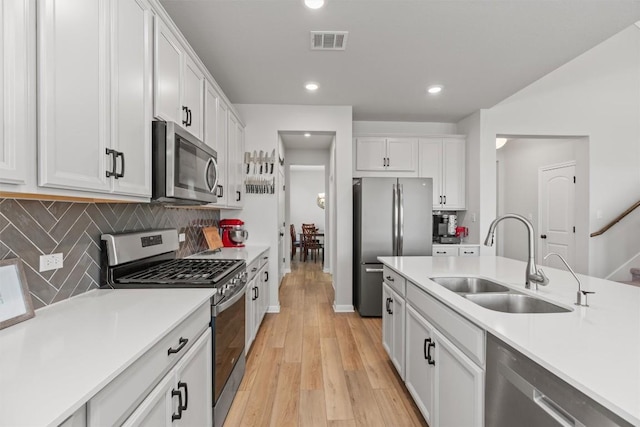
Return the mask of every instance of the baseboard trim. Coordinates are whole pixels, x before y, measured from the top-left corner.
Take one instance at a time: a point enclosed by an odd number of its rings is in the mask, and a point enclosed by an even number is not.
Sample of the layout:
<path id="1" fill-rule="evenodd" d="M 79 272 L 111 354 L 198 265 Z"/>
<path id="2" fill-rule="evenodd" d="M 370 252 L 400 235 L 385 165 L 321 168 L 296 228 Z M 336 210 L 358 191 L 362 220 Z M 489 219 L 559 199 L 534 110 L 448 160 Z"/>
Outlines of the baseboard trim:
<path id="1" fill-rule="evenodd" d="M 333 308 L 335 313 L 350 313 L 354 312 L 354 308 L 353 305 L 336 305 L 334 304 Z"/>
<path id="2" fill-rule="evenodd" d="M 289 268 L 285 268 L 284 271 L 285 276 L 286 274 L 291 273 L 291 269 Z"/>
<path id="3" fill-rule="evenodd" d="M 278 305 L 276 306 L 268 306 L 267 311 L 267 313 L 280 313 L 280 306 Z"/>
<path id="4" fill-rule="evenodd" d="M 330 273 L 330 269 L 326 268 L 323 268 L 323 273 Z"/>

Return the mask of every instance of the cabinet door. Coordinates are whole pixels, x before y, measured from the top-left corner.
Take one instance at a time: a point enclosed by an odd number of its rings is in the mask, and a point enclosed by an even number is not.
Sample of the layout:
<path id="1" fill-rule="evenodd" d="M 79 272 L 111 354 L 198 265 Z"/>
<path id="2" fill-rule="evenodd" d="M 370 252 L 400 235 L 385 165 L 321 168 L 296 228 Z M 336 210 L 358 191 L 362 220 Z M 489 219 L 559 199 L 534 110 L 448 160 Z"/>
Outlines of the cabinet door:
<path id="1" fill-rule="evenodd" d="M 125 422 L 122 427 L 172 427 L 172 399 L 171 392 L 175 385 L 175 372 L 171 370 L 151 392 L 136 409 L 130 417 Z"/>
<path id="2" fill-rule="evenodd" d="M 435 426 L 434 421 L 435 365 L 429 365 L 427 358 L 428 351 L 430 350 L 429 345 L 434 339 L 433 328 L 428 322 L 409 305 L 406 305 L 406 352 L 405 383 L 416 404 L 427 422 L 431 426 Z"/>
<path id="3" fill-rule="evenodd" d="M 416 171 L 417 155 L 417 139 L 399 138 L 387 138 L 387 171 Z"/>
<path id="4" fill-rule="evenodd" d="M 184 55 L 185 60 L 184 63 L 183 97 L 182 106 L 188 109 L 187 123 L 185 124 L 185 128 L 190 131 L 193 135 L 202 141 L 203 133 L 203 113 L 204 97 L 205 79 L 204 75 L 189 55 Z"/>
<path id="5" fill-rule="evenodd" d="M 432 251 L 432 253 L 434 257 L 441 256 L 458 256 L 459 254 L 459 250 L 457 246 L 449 245 L 450 246 L 444 245 L 434 245 Z"/>
<path id="6" fill-rule="evenodd" d="M 109 92 L 108 41 L 109 27 L 109 13 L 107 0 L 43 0 L 38 2 L 38 49 L 38 98 L 39 112 L 38 117 L 39 185 L 47 187 L 69 188 L 107 192 L 111 191 L 111 180 L 106 177 L 106 170 L 111 168 L 111 163 L 105 151 L 109 144 L 108 107 Z"/>
<path id="7" fill-rule="evenodd" d="M 445 139 L 443 143 L 443 157 L 444 161 L 443 174 L 443 197 L 443 209 L 453 210 L 466 208 L 465 158 L 466 152 L 465 146 L 466 144 L 464 139 Z"/>
<path id="8" fill-rule="evenodd" d="M 117 162 L 117 172 L 125 175 L 113 180 L 115 193 L 151 197 L 151 132 L 152 110 L 152 12 L 146 0 L 113 0 L 112 7 L 111 60 L 111 100 L 111 147 L 122 153 Z"/>
<path id="9" fill-rule="evenodd" d="M 224 102 L 218 93 L 210 82 L 206 80 L 205 85 L 204 114 L 204 142 L 215 150 L 217 154 L 218 176 L 217 201 L 215 205 L 223 206 L 226 205 L 227 159 L 226 120 L 225 114 L 224 124 L 220 123 L 218 117 L 220 108 L 224 108 L 226 114 L 226 108 L 221 106 Z M 221 132 L 219 128 L 222 124 L 224 127 L 224 133 Z M 220 137 L 224 134 L 224 138 Z"/>
<path id="10" fill-rule="evenodd" d="M 3 0 L 0 4 L 0 182 L 24 185 L 28 168 L 27 145 L 33 141 L 33 133 L 29 132 L 30 121 L 33 117 L 29 104 L 35 100 L 34 93 L 30 93 L 31 79 L 35 74 L 35 70 L 29 68 L 30 56 L 34 51 L 30 35 L 35 34 L 35 30 L 30 27 L 34 19 L 34 3 L 29 0 Z"/>
<path id="11" fill-rule="evenodd" d="M 171 31 L 164 23 L 161 18 L 156 17 L 155 23 L 154 52 L 154 113 L 155 117 L 167 121 L 172 121 L 180 124 L 184 126 L 186 122 L 186 114 L 181 107 L 181 85 L 183 68 L 182 64 L 183 50 L 178 41 L 174 36 Z"/>
<path id="12" fill-rule="evenodd" d="M 392 295 L 392 289 L 385 283 L 383 283 L 382 296 L 383 311 L 382 314 L 382 342 L 383 346 L 390 358 L 393 358 L 393 317 L 391 313 Z"/>
<path id="13" fill-rule="evenodd" d="M 244 162 L 245 140 L 245 132 L 244 127 L 239 121 L 236 125 L 236 160 L 235 164 L 237 181 L 238 200 L 236 204 L 237 207 L 243 207 L 246 193 L 244 183 Z"/>
<path id="14" fill-rule="evenodd" d="M 385 138 L 356 138 L 356 170 L 363 171 L 386 171 L 385 162 L 387 155 Z"/>
<path id="15" fill-rule="evenodd" d="M 217 115 L 218 131 L 218 141 L 220 141 L 220 146 L 224 146 L 224 156 L 218 154 L 218 159 L 219 167 L 223 168 L 221 173 L 219 175 L 220 177 L 224 176 L 223 181 L 224 183 L 218 194 L 222 194 L 221 199 L 220 197 L 221 203 L 228 205 L 231 197 L 230 183 L 229 180 L 230 156 L 230 147 L 228 139 L 228 107 L 223 99 L 219 99 Z"/>
<path id="16" fill-rule="evenodd" d="M 405 376 L 405 300 L 392 290 L 392 301 L 391 308 L 393 321 L 392 332 L 392 355 L 391 360 L 403 380 Z"/>
<path id="17" fill-rule="evenodd" d="M 251 279 L 247 285 L 246 298 L 246 303 L 245 328 L 246 332 L 245 353 L 248 353 L 252 342 L 253 342 L 255 334 L 255 323 L 256 311 L 255 307 L 256 303 L 256 284 L 259 278 L 258 274 Z"/>
<path id="18" fill-rule="evenodd" d="M 484 390 L 484 372 L 439 332 L 435 331 L 435 348 L 431 351 L 435 364 L 436 376 L 435 381 L 435 421 L 434 426 L 443 427 L 468 426 L 483 426 Z"/>
<path id="19" fill-rule="evenodd" d="M 239 207 L 242 200 L 242 194 L 239 182 L 241 178 L 238 173 L 239 168 L 238 167 L 239 158 L 238 151 L 238 121 L 233 113 L 229 112 L 228 115 L 228 161 L 227 170 L 229 193 L 227 199 L 228 206 Z"/>
<path id="20" fill-rule="evenodd" d="M 205 332 L 179 362 L 176 368 L 176 375 L 177 381 L 175 389 L 183 394 L 184 409 L 181 413 L 181 418 L 173 425 L 184 426 L 212 426 L 213 395 L 212 386 L 213 382 L 212 369 L 212 344 L 211 329 L 207 328 Z M 177 399 L 173 398 L 174 410 L 178 408 L 175 404 Z"/>
<path id="21" fill-rule="evenodd" d="M 433 182 L 433 209 L 440 209 L 443 201 L 442 186 L 442 144 L 441 139 L 432 139 L 426 138 L 419 141 L 419 176 L 425 178 L 432 178 Z"/>
<path id="22" fill-rule="evenodd" d="M 269 265 L 267 264 L 263 267 L 262 278 L 262 286 L 260 290 L 259 299 L 259 317 L 260 319 L 257 324 L 256 334 L 268 308 L 269 294 Z"/>

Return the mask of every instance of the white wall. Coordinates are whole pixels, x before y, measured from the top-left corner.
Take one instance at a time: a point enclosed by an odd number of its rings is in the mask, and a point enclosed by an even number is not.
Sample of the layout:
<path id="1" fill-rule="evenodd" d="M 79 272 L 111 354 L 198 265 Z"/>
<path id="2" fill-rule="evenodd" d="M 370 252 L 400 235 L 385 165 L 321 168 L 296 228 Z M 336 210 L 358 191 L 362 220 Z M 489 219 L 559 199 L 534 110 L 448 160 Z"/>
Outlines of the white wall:
<path id="1" fill-rule="evenodd" d="M 332 277 L 336 294 L 334 310 L 343 311 L 353 311 L 352 294 L 352 197 L 351 193 L 352 171 L 352 106 L 259 105 L 255 104 L 237 104 L 236 108 L 246 125 L 245 141 L 247 151 L 280 148 L 278 142 L 278 131 L 286 131 L 335 132 L 335 167 L 333 173 L 335 192 L 336 227 L 331 232 L 335 239 L 333 273 Z M 277 256 L 278 229 L 277 224 L 277 201 L 275 197 L 248 194 L 243 211 L 222 212 L 221 216 L 238 216 L 246 222 L 247 228 L 252 234 L 248 243 L 260 243 L 270 245 L 272 258 Z M 270 281 L 270 294 L 269 311 L 279 311 L 277 279 Z M 278 263 L 270 263 L 270 277 L 278 278 Z"/>
<path id="2" fill-rule="evenodd" d="M 497 151 L 497 158 L 501 166 L 498 181 L 501 202 L 498 214 L 511 213 L 518 213 L 530 219 L 538 236 L 539 217 L 538 213 L 539 171 L 541 167 L 572 161 L 576 161 L 575 215 L 577 220 L 582 215 L 584 223 L 588 217 L 585 210 L 588 206 L 588 170 L 583 164 L 589 156 L 580 152 L 588 150 L 588 141 L 581 139 L 510 139 L 504 147 Z M 495 238 L 503 244 L 498 246 L 498 255 L 526 261 L 528 254 L 526 228 L 514 221 L 501 222 Z M 575 261 L 571 267 L 585 273 L 587 269 L 587 253 L 581 250 L 588 242 L 588 231 L 578 226 L 576 221 L 576 244 Z"/>
<path id="3" fill-rule="evenodd" d="M 301 232 L 301 223 L 313 223 L 321 231 L 325 231 L 325 209 L 320 208 L 317 203 L 318 193 L 325 193 L 325 171 L 323 166 L 304 166 L 298 167 L 292 166 L 290 169 L 290 186 L 289 195 L 291 203 L 290 206 L 290 217 L 289 222 L 295 226 L 298 233 Z"/>
<path id="4" fill-rule="evenodd" d="M 440 134 L 457 134 L 457 128 L 455 123 L 429 122 L 401 122 L 379 121 L 353 121 L 353 134 L 356 136 L 363 134 L 406 134 L 417 135 Z"/>
<path id="5" fill-rule="evenodd" d="M 475 160 L 478 164 L 473 179 L 479 179 L 482 208 L 480 219 L 480 234 L 486 233 L 491 219 L 491 209 L 495 215 L 495 138 L 497 134 L 512 135 L 586 136 L 589 140 L 590 205 L 588 231 L 596 231 L 640 198 L 640 28 L 631 26 L 488 110 L 484 111 L 480 132 L 481 152 L 489 154 Z M 640 228 L 640 213 L 636 212 L 603 235 L 589 240 L 589 274 L 604 277 L 640 251 L 640 240 L 637 232 Z"/>

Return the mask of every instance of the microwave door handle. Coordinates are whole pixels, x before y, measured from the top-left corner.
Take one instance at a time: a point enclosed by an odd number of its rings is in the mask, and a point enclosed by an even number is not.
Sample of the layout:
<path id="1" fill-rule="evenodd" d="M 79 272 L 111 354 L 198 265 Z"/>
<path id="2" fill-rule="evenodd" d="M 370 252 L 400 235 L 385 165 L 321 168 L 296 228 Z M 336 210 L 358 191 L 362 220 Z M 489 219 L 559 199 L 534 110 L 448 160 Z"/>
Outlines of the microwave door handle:
<path id="1" fill-rule="evenodd" d="M 211 157 L 210 159 L 211 163 L 209 164 L 209 168 L 212 164 L 213 165 L 215 172 L 215 178 L 213 186 L 211 188 L 211 192 L 216 192 L 217 194 L 217 189 L 219 180 L 218 167 L 217 162 L 215 158 Z"/>
<path id="2" fill-rule="evenodd" d="M 210 192 L 212 191 L 212 187 L 210 186 L 208 174 L 209 169 L 213 160 L 213 159 L 211 156 L 207 161 L 207 162 L 204 169 L 204 180 L 205 184 L 208 188 L 209 193 Z"/>

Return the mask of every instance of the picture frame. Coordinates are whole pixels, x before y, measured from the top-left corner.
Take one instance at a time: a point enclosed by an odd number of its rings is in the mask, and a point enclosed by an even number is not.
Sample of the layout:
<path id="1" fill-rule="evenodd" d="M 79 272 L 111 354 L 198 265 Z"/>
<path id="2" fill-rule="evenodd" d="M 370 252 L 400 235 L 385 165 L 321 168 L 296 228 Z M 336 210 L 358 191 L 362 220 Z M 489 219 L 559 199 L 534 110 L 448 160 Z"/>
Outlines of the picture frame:
<path id="1" fill-rule="evenodd" d="M 10 259 L 6 260 L 0 260 L 0 330 L 16 324 L 34 317 L 35 313 L 33 306 L 32 301 L 22 263 L 21 259 Z"/>

